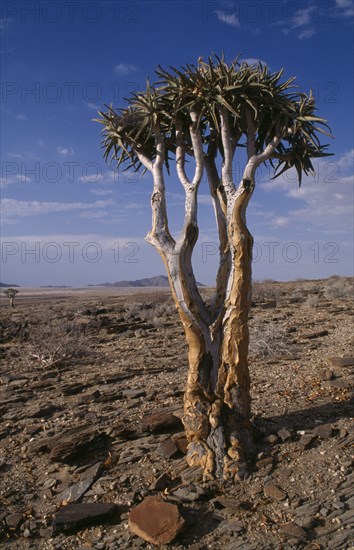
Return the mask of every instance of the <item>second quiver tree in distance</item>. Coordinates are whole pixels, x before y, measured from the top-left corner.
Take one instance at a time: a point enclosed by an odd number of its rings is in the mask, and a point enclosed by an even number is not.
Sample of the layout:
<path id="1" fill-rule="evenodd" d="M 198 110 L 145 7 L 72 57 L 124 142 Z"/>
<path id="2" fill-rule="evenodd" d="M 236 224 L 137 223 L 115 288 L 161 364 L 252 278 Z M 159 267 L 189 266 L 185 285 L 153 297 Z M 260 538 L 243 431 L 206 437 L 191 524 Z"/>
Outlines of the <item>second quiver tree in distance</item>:
<path id="1" fill-rule="evenodd" d="M 189 351 L 189 369 L 184 398 L 184 414 L 183 421 L 188 442 L 187 461 L 190 466 L 201 466 L 205 480 L 239 478 L 244 476 L 254 452 L 251 419 L 250 380 L 248 362 L 249 331 L 248 317 L 251 300 L 251 268 L 253 239 L 246 225 L 246 208 L 254 191 L 257 167 L 269 160 L 277 177 L 294 166 L 300 185 L 302 175 L 313 172 L 312 158 L 326 156 L 326 146 L 320 143 L 318 133 L 326 133 L 326 121 L 315 114 L 315 98 L 300 92 L 293 85 L 294 78 L 281 82 L 283 71 L 272 73 L 262 64 L 251 66 L 237 59 L 230 63 L 216 56 L 206 62 L 165 70 L 160 67 L 156 70 L 159 80 L 154 86 L 148 82 L 146 91 L 131 94 L 126 108 L 115 110 L 111 107 L 97 121 L 103 124 L 105 158 L 117 160 L 117 167 L 152 173 L 153 187 L 151 198 L 152 228 L 145 238 L 158 251 L 164 262 L 175 302 L 185 333 Z M 213 204 L 220 243 L 220 259 L 216 279 L 215 295 L 209 304 L 205 303 L 199 292 L 192 266 L 192 253 L 198 238 L 198 221 L 197 214 L 198 190 L 205 170 Z M 165 175 L 169 176 L 172 162 L 185 193 L 184 224 L 176 240 L 169 231 L 165 189 Z M 241 146 L 246 146 L 247 156 L 241 181 L 234 182 L 232 168 L 235 155 Z M 193 178 L 188 177 L 185 168 L 187 158 L 193 166 Z"/>

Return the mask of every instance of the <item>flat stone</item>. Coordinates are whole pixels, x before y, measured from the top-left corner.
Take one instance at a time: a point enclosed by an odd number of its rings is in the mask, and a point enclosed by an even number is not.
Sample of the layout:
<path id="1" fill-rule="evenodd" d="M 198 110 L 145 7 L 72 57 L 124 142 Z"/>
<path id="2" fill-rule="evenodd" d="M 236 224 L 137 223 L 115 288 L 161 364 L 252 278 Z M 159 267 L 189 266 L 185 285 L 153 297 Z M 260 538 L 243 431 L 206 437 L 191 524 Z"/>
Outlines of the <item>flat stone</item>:
<path id="1" fill-rule="evenodd" d="M 101 396 L 101 392 L 97 389 L 93 391 L 91 390 L 87 392 L 83 393 L 78 396 L 78 402 L 79 404 L 88 403 L 93 401 L 97 399 Z"/>
<path id="2" fill-rule="evenodd" d="M 13 514 L 7 515 L 5 520 L 6 524 L 9 529 L 16 530 L 20 524 L 23 518 L 23 514 L 20 513 L 17 513 Z"/>
<path id="3" fill-rule="evenodd" d="M 334 379 L 335 375 L 333 370 L 328 368 L 323 368 L 325 369 L 321 369 L 320 374 L 322 382 L 323 381 L 328 381 Z"/>
<path id="4" fill-rule="evenodd" d="M 273 301 L 269 301 L 264 303 L 259 304 L 259 307 L 262 309 L 269 309 L 276 308 L 277 304 L 277 303 L 274 299 Z"/>
<path id="5" fill-rule="evenodd" d="M 146 396 L 146 392 L 143 390 L 139 390 L 130 389 L 122 391 L 122 395 L 123 397 L 129 399 L 137 399 L 137 398 Z"/>
<path id="6" fill-rule="evenodd" d="M 315 339 L 321 337 L 327 336 L 330 333 L 326 330 L 322 330 L 320 331 L 310 332 L 302 335 L 302 338 L 305 339 Z"/>
<path id="7" fill-rule="evenodd" d="M 331 425 L 327 424 L 323 424 L 318 426 L 317 426 L 315 430 L 315 434 L 322 439 L 327 439 L 331 437 L 333 433 L 333 429 Z"/>
<path id="8" fill-rule="evenodd" d="M 290 522 L 283 526 L 281 530 L 287 537 L 292 538 L 303 541 L 306 540 L 307 536 L 306 531 L 300 526 L 292 522 Z"/>
<path id="9" fill-rule="evenodd" d="M 177 446 L 180 451 L 184 454 L 188 453 L 187 452 L 188 445 L 188 441 L 184 433 L 184 432 L 180 434 L 174 434 L 172 437 L 173 440 Z"/>
<path id="10" fill-rule="evenodd" d="M 264 485 L 264 493 L 267 498 L 271 498 L 280 501 L 284 500 L 287 498 L 287 494 L 281 489 L 272 482 L 269 482 Z"/>
<path id="11" fill-rule="evenodd" d="M 53 526 L 53 535 L 60 532 L 67 533 L 71 533 L 88 526 L 105 523 L 106 522 L 117 518 L 119 508 L 116 504 L 110 503 L 73 503 L 60 508 L 58 512 L 55 514 L 52 526 Z"/>
<path id="12" fill-rule="evenodd" d="M 173 492 L 173 496 L 179 499 L 184 502 L 194 502 L 199 500 L 205 495 L 205 491 L 200 485 L 196 484 L 191 484 L 186 487 L 182 487 Z"/>
<path id="13" fill-rule="evenodd" d="M 320 504 L 312 502 L 308 502 L 298 507 L 295 512 L 297 516 L 308 515 L 316 515 L 320 508 Z"/>
<path id="14" fill-rule="evenodd" d="M 278 437 L 284 442 L 287 440 L 291 439 L 291 432 L 288 430 L 284 428 L 283 428 L 277 432 Z"/>
<path id="15" fill-rule="evenodd" d="M 323 387 L 327 388 L 342 389 L 347 389 L 351 388 L 352 385 L 350 381 L 342 378 L 337 379 L 328 381 L 326 381 L 322 382 Z"/>
<path id="16" fill-rule="evenodd" d="M 61 493 L 58 497 L 60 501 L 69 502 L 74 502 L 80 499 L 88 490 L 96 480 L 99 474 L 102 469 L 102 464 L 98 463 L 84 471 L 79 482 L 69 487 Z"/>
<path id="17" fill-rule="evenodd" d="M 307 529 L 311 529 L 315 524 L 315 518 L 312 516 L 311 516 L 305 515 L 307 516 L 298 517 L 295 521 L 296 525 L 298 525 L 303 528 Z"/>
<path id="18" fill-rule="evenodd" d="M 299 445 L 302 450 L 305 450 L 309 448 L 314 440 L 316 436 L 315 434 L 306 434 L 302 436 L 299 442 Z"/>
<path id="19" fill-rule="evenodd" d="M 173 541 L 185 528 L 185 521 L 180 514 L 177 505 L 161 501 L 157 496 L 151 496 L 145 498 L 141 504 L 131 510 L 129 516 L 129 527 L 132 532 L 141 538 L 155 545 L 163 544 L 167 544 Z"/>
<path id="20" fill-rule="evenodd" d="M 246 530 L 245 529 L 245 528 L 241 522 L 233 521 L 231 522 L 226 522 L 222 523 L 219 529 L 222 533 L 232 534 L 233 533 L 240 533 Z"/>
<path id="21" fill-rule="evenodd" d="M 354 366 L 354 357 L 330 357 L 332 358 L 328 358 L 329 362 L 335 367 L 345 367 Z"/>
<path id="22" fill-rule="evenodd" d="M 169 438 L 163 442 L 157 449 L 156 452 L 166 458 L 171 458 L 175 456 L 179 453 L 179 450 L 177 446 L 174 441 L 170 438 Z"/>
<path id="23" fill-rule="evenodd" d="M 163 473 L 150 484 L 149 489 L 153 491 L 159 491 L 163 490 L 168 487 L 171 483 L 171 478 L 167 473 Z"/>
<path id="24" fill-rule="evenodd" d="M 180 429 L 183 428 L 182 420 L 171 411 L 161 410 L 148 415 L 144 415 L 141 421 L 141 426 L 144 431 L 149 431 L 155 433 L 163 432 L 167 432 L 171 431 L 176 428 Z"/>
<path id="25" fill-rule="evenodd" d="M 256 464 L 258 472 L 256 473 L 261 476 L 265 476 L 269 474 L 272 471 L 273 467 L 273 458 L 271 457 L 266 457 L 266 458 L 259 460 Z"/>

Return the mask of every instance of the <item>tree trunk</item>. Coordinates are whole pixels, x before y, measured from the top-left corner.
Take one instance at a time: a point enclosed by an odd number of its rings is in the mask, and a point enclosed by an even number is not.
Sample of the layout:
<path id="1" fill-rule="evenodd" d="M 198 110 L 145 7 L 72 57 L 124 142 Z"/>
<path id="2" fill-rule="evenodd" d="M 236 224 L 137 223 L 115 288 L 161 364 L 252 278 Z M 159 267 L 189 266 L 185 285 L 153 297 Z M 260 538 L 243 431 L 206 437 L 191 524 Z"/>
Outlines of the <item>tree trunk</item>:
<path id="1" fill-rule="evenodd" d="M 14 305 L 14 297 L 11 297 L 9 298 L 10 302 L 10 307 L 12 307 L 13 309 Z"/>
<path id="2" fill-rule="evenodd" d="M 187 460 L 190 466 L 200 466 L 204 473 L 204 479 L 223 478 L 243 478 L 248 469 L 248 463 L 252 459 L 254 452 L 250 419 L 250 381 L 247 356 L 249 343 L 248 322 L 248 315 L 251 299 L 251 268 L 253 239 L 246 227 L 243 214 L 236 207 L 229 226 L 230 244 L 232 256 L 232 270 L 230 275 L 227 299 L 219 322 L 203 329 L 197 329 L 189 324 L 182 318 L 189 348 L 189 372 L 184 401 L 184 425 L 189 443 L 188 447 Z"/>

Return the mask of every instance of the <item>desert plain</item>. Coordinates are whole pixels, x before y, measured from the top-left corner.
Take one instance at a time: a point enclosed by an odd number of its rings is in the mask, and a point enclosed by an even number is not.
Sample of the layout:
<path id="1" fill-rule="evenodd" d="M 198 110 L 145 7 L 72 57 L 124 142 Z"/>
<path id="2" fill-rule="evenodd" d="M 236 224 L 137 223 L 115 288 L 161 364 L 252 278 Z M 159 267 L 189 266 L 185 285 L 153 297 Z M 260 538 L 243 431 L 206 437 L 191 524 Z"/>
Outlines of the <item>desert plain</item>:
<path id="1" fill-rule="evenodd" d="M 48 289 L 20 289 L 12 309 L 3 294 L 0 300 L 0 546 L 10 549 L 75 550 L 87 548 L 102 550 L 148 548 L 250 550 L 352 550 L 354 546 L 353 404 L 354 354 L 353 323 L 353 278 L 334 277 L 323 280 L 254 283 L 250 323 L 250 369 L 252 380 L 252 420 L 257 453 L 250 475 L 240 482 L 203 482 L 199 468 L 188 468 L 185 459 L 186 442 L 183 431 L 183 391 L 188 370 L 187 347 L 169 289 L 145 288 L 140 290 L 116 288 Z M 144 502 L 149 515 L 149 497 L 175 506 L 184 526 L 171 542 L 149 542 L 132 527 L 133 511 Z M 202 288 L 201 293 L 208 300 L 212 289 Z"/>

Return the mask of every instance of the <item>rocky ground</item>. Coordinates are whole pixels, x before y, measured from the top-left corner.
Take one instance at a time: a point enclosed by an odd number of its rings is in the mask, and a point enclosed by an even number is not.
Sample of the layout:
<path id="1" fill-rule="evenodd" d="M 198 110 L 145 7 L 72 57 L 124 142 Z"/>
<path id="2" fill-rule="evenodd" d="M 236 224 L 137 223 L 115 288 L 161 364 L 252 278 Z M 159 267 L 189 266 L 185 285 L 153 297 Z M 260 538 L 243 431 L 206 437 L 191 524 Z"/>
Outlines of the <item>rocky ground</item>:
<path id="1" fill-rule="evenodd" d="M 94 291 L 43 298 L 19 293 L 11 310 L 4 301 L 0 317 L 0 543 L 4 548 L 58 550 L 93 548 L 99 550 L 149 548 L 155 547 L 141 537 L 165 519 L 175 540 L 165 546 L 161 532 L 150 535 L 160 548 L 269 550 L 293 548 L 340 550 L 353 549 L 354 505 L 352 447 L 354 440 L 351 397 L 354 364 L 353 335 L 353 280 L 335 277 L 328 280 L 287 283 L 264 283 L 255 285 L 251 320 L 251 363 L 254 431 L 258 455 L 251 476 L 235 484 L 202 483 L 199 469 L 187 469 L 184 457 L 185 441 L 181 422 L 183 391 L 187 370 L 187 349 L 168 291 L 151 291 L 129 295 Z"/>

